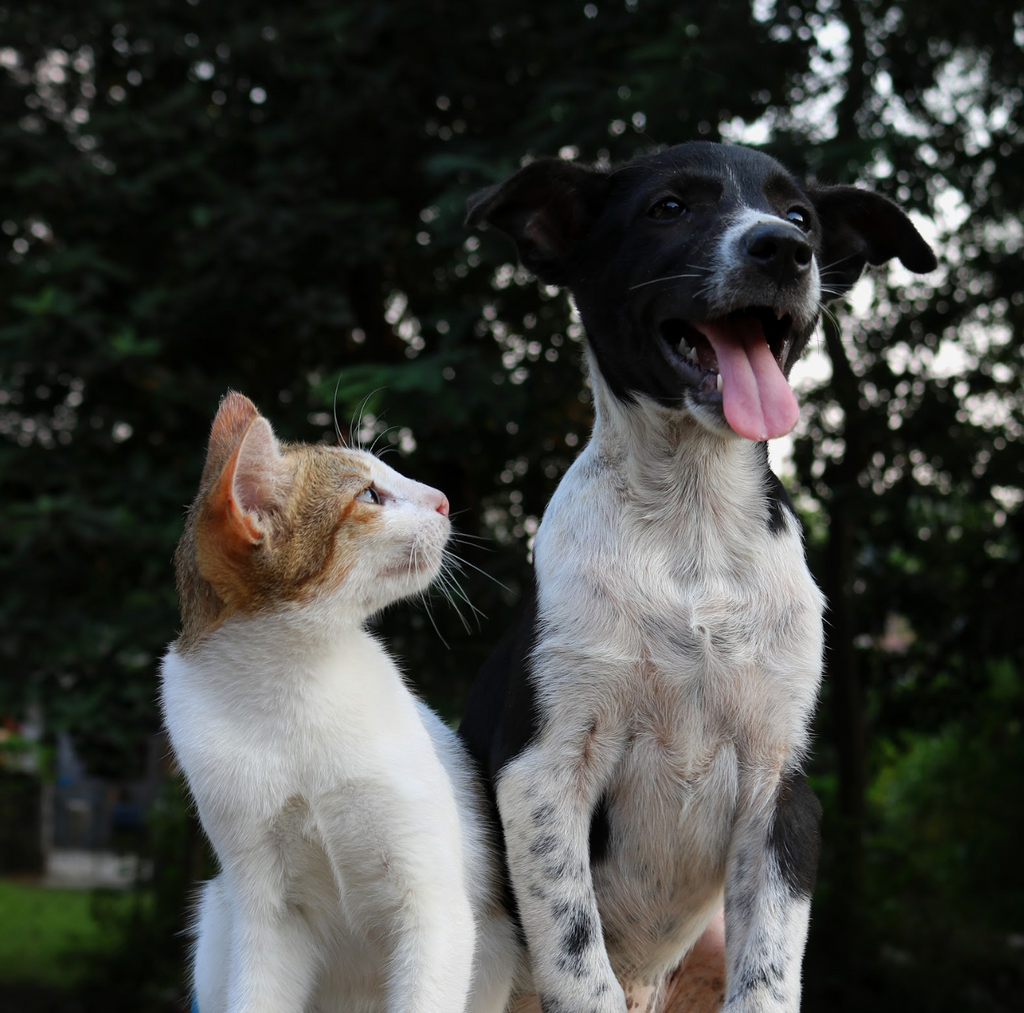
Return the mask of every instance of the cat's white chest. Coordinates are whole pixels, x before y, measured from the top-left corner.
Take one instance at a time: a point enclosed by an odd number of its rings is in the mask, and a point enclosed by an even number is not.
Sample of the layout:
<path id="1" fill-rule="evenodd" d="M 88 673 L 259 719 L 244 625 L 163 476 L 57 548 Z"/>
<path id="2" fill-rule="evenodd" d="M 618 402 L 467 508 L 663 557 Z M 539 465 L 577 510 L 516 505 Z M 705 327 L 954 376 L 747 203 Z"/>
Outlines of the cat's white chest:
<path id="1" fill-rule="evenodd" d="M 362 634 L 313 664 L 294 656 L 290 665 L 247 642 L 241 649 L 229 643 L 211 647 L 196 660 L 169 651 L 162 668 L 162 704 L 170 735 L 229 887 L 241 878 L 271 906 L 284 905 L 336 952 L 346 954 L 347 981 L 360 966 L 384 967 L 390 945 L 381 912 L 411 877 L 431 886 L 420 886 L 418 901 L 431 907 L 447 896 L 463 896 L 463 844 L 453 786 L 417 704 L 392 662 L 369 635 Z"/>
<path id="2" fill-rule="evenodd" d="M 371 637 L 362 633 L 337 650 L 311 659 L 298 655 L 288 664 L 281 664 L 288 644 L 232 643 L 228 636 L 196 658 L 183 658 L 171 650 L 164 661 L 161 695 L 167 726 L 211 837 L 218 847 L 222 826 L 225 847 L 247 826 L 251 833 L 272 832 L 312 838 L 307 828 L 315 824 L 321 837 L 329 832 L 331 819 L 341 819 L 335 807 L 339 793 L 358 796 L 375 791 L 406 795 L 410 776 L 418 783 L 445 777 L 412 698 L 393 664 Z"/>

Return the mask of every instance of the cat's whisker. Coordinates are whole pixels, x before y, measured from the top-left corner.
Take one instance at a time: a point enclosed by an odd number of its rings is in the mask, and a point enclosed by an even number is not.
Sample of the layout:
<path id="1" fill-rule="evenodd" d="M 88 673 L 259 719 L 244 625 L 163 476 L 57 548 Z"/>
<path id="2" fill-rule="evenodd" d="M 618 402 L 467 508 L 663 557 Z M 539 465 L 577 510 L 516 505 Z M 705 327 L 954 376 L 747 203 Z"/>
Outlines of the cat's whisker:
<path id="1" fill-rule="evenodd" d="M 423 603 L 427 614 L 446 647 L 448 646 L 436 625 L 430 606 L 430 594 L 434 589 L 445 599 L 455 612 L 467 633 L 471 634 L 472 630 L 459 605 L 457 598 L 465 602 L 478 616 L 482 615 L 451 575 L 447 554 L 442 557 L 441 565 L 433 583 L 423 593 L 420 599 Z"/>
<path id="2" fill-rule="evenodd" d="M 370 396 L 368 393 L 362 400 L 357 408 L 353 410 L 349 422 L 349 429 L 350 439 L 353 439 L 356 449 L 363 449 L 362 444 L 359 438 L 359 430 L 365 411 L 365 407 Z"/>
<path id="3" fill-rule="evenodd" d="M 377 435 L 369 448 L 364 448 L 369 453 L 373 454 L 379 458 L 382 458 L 384 454 L 391 450 L 396 450 L 394 446 L 385 447 L 380 453 L 377 453 L 376 448 L 379 441 L 384 438 L 387 434 L 400 428 L 398 425 L 388 427 Z"/>
<path id="4" fill-rule="evenodd" d="M 379 392 L 386 388 L 382 386 L 377 388 L 365 395 L 350 421 L 350 436 L 353 431 L 357 434 L 355 441 L 358 449 L 363 450 L 367 449 L 359 438 L 359 428 L 365 415 L 366 407 L 370 399 Z M 358 429 L 356 423 L 357 418 L 360 425 Z"/>
<path id="5" fill-rule="evenodd" d="M 491 574 L 461 557 L 450 551 L 446 553 L 446 558 L 451 560 L 458 564 L 457 568 L 461 570 L 462 566 L 466 566 L 491 580 L 504 590 L 511 592 L 509 588 Z"/>
<path id="6" fill-rule="evenodd" d="M 443 583 L 444 587 L 450 590 L 468 606 L 479 618 L 486 618 L 486 615 L 473 603 L 452 572 L 454 568 L 446 557 L 442 566 L 442 570 L 439 576 Z"/>
<path id="7" fill-rule="evenodd" d="M 454 609 L 467 632 L 471 632 L 468 624 L 455 603 L 448 587 L 448 578 L 444 571 L 444 560 L 434 582 L 422 591 L 418 598 L 432 626 L 447 650 L 451 648 L 436 622 L 431 605 L 431 592 L 436 588 Z M 419 559 L 420 545 L 418 540 L 411 545 L 409 560 L 409 573 L 410 579 L 419 568 L 420 563 Z"/>
<path id="8" fill-rule="evenodd" d="M 446 649 L 450 650 L 450 646 L 437 624 L 432 611 L 430 603 L 430 587 L 423 592 L 419 598 L 419 602 L 423 605 L 423 608 L 436 634 Z"/>
<path id="9" fill-rule="evenodd" d="M 438 585 L 438 589 L 458 618 L 463 628 L 467 634 L 471 634 L 473 630 L 458 604 L 455 593 L 445 582 Z M 479 631 L 479 620 L 476 627 Z"/>
<path id="10" fill-rule="evenodd" d="M 348 444 L 342 433 L 338 419 L 337 408 L 337 404 L 338 392 L 340 388 L 342 374 L 339 370 L 339 373 L 332 401 L 332 412 L 335 430 L 338 441 L 341 446 L 348 449 Z"/>
<path id="11" fill-rule="evenodd" d="M 452 531 L 449 541 L 458 545 L 468 545 L 481 550 L 490 552 L 494 550 L 489 546 L 493 543 L 494 539 L 487 536 L 475 535 L 456 531 Z"/>
<path id="12" fill-rule="evenodd" d="M 476 618 L 478 631 L 480 619 L 487 617 L 470 600 L 463 589 L 445 569 L 443 564 L 435 585 L 453 610 L 467 633 L 472 633 L 472 628 L 464 615 L 457 599 L 467 604 Z"/>

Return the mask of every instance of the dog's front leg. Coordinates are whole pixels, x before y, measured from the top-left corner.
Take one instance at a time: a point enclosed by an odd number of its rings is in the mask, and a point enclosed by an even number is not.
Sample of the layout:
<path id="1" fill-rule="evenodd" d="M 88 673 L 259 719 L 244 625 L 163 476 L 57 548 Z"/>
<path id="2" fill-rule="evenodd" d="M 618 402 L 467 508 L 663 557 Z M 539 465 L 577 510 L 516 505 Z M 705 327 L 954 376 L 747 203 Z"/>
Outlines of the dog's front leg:
<path id="1" fill-rule="evenodd" d="M 625 998 L 610 965 L 604 943 L 590 866 L 589 834 L 592 815 L 622 744 L 617 734 L 600 734 L 596 722 L 572 732 L 559 725 L 557 739 L 550 731 L 506 766 L 497 785 L 497 800 L 503 826 L 512 883 L 529 948 L 534 983 L 544 1013 L 625 1013 Z"/>
<path id="2" fill-rule="evenodd" d="M 818 858 L 820 807 L 803 774 L 796 770 L 782 776 L 752 775 L 753 784 L 743 791 L 729 852 L 726 887 L 726 944 L 727 990 L 723 1013 L 795 1013 L 800 1007 L 801 966 L 809 919 L 810 903 Z"/>

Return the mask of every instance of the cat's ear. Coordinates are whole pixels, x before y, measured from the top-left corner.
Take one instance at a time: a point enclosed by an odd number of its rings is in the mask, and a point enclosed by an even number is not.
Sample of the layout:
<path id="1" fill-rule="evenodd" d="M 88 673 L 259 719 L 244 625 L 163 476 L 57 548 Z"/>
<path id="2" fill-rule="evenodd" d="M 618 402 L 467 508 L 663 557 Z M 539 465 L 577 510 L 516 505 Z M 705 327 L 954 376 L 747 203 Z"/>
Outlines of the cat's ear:
<path id="1" fill-rule="evenodd" d="M 227 460 L 237 447 L 250 424 L 259 414 L 253 402 L 242 394 L 234 391 L 229 391 L 222 399 L 212 425 L 205 464 L 200 484 L 200 489 L 205 489 L 222 470 Z"/>
<path id="2" fill-rule="evenodd" d="M 228 546 L 243 548 L 258 543 L 264 534 L 264 515 L 282 505 L 290 485 L 290 471 L 269 422 L 257 413 L 251 402 L 240 395 L 230 395 L 221 406 L 211 434 L 208 467 L 216 467 L 216 457 L 234 442 L 206 497 L 209 515 L 220 529 L 220 536 Z"/>

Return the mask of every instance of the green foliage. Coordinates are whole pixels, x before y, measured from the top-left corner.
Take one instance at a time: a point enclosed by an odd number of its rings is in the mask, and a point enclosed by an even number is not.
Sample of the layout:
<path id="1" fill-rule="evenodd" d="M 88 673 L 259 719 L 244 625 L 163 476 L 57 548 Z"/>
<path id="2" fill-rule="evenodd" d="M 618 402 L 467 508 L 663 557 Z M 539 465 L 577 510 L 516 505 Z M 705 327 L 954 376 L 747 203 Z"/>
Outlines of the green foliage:
<path id="1" fill-rule="evenodd" d="M 117 948 L 120 940 L 105 934 L 95 916 L 93 900 L 88 892 L 47 888 L 39 886 L 0 881 L 0 920 L 6 929 L 0 936 L 0 980 L 6 984 L 32 984 L 71 990 L 79 989 L 97 959 Z M 123 909 L 135 903 L 131 896 L 119 893 L 110 901 Z"/>
<path id="2" fill-rule="evenodd" d="M 948 910 L 956 907 L 963 918 L 1012 927 L 1019 912 L 1018 899 L 1024 889 L 1024 870 L 1017 858 L 1017 843 L 1024 828 L 1024 812 L 1012 803 L 1024 754 L 1024 688 L 1019 670 L 1004 659 L 982 666 L 989 685 L 971 710 L 951 718 L 939 732 L 906 731 L 899 739 L 880 742 L 877 759 L 878 774 L 870 794 L 876 844 L 875 860 L 884 866 L 875 880 L 892 888 L 892 896 L 876 898 L 890 913 L 908 895 L 926 898 L 926 905 Z M 927 911 L 918 911 L 918 917 L 927 922 Z"/>
<path id="3" fill-rule="evenodd" d="M 396 449 L 401 469 L 446 491 L 462 532 L 466 597 L 487 616 L 466 630 L 445 602 L 390 611 L 379 623 L 427 695 L 451 716 L 527 581 L 529 541 L 553 487 L 587 436 L 590 406 L 579 372 L 582 335 L 566 301 L 515 268 L 512 248 L 494 233 L 469 234 L 461 224 L 466 195 L 540 154 L 612 162 L 654 145 L 695 137 L 766 138 L 782 160 L 834 182 L 860 178 L 919 214 L 942 251 L 942 268 L 924 280 L 879 270 L 824 329 L 793 450 L 795 492 L 809 513 L 812 565 L 830 599 L 829 674 L 814 760 L 829 827 L 808 975 L 809 1003 L 928 1008 L 1008 1009 L 1006 988 L 987 988 L 1014 955 L 988 940 L 1021 931 L 1021 896 L 999 875 L 1023 805 L 1008 778 L 1019 768 L 1024 647 L 1019 632 L 1024 471 L 1020 337 L 1024 323 L 1021 15 L 1013 5 L 823 0 L 718 4 L 638 0 L 586 4 L 403 2 L 292 3 L 34 0 L 0 6 L 0 305 L 0 714 L 43 700 L 50 730 L 70 729 L 94 772 L 132 773 L 153 727 L 156 660 L 177 629 L 170 559 L 219 397 L 231 386 L 251 395 L 287 439 L 354 439 Z M 179 914 L 173 881 L 148 941 Z M 943 989 L 961 971 L 971 987 Z M 929 980 L 926 1003 L 911 998 Z"/>
<path id="4" fill-rule="evenodd" d="M 972 709 L 952 718 L 939 733 L 904 732 L 898 743 L 883 739 L 876 752 L 877 777 L 870 792 L 871 838 L 868 902 L 886 939 L 879 956 L 889 978 L 913 982 L 927 998 L 925 1008 L 945 1008 L 951 1001 L 966 1009 L 1011 1009 L 1024 989 L 1023 939 L 1019 931 L 1024 879 L 1017 844 L 1024 829 L 1024 813 L 1016 800 L 1024 754 L 1024 690 L 1019 670 L 1003 659 L 981 666 L 988 685 Z M 937 962 L 945 969 L 938 977 L 930 970 Z"/>

